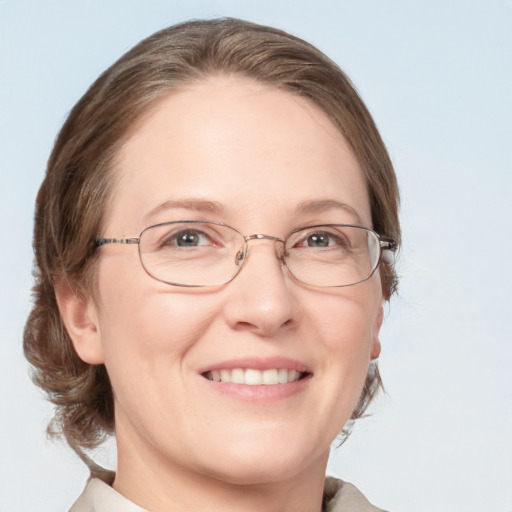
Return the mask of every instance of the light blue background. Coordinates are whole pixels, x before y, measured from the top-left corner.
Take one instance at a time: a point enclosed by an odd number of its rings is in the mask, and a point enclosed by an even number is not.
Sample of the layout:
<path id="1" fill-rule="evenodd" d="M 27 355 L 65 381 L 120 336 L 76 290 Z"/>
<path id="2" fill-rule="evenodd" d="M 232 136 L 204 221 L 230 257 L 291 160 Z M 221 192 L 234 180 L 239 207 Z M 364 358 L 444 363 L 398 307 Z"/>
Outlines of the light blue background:
<path id="1" fill-rule="evenodd" d="M 386 141 L 397 170 L 403 197 L 402 215 L 404 239 L 400 265 L 402 280 L 400 295 L 391 302 L 382 339 L 381 368 L 387 392 L 373 407 L 371 417 L 362 421 L 349 441 L 333 455 L 329 470 L 358 485 L 378 506 L 395 511 L 503 512 L 512 510 L 512 281 L 510 272 L 512 248 L 512 129 L 512 2 L 508 0 L 442 0 L 234 1 L 121 0 L 101 1 L 38 0 L 0 0 L 0 218 L 2 227 L 0 381 L 2 396 L 0 451 L 0 510 L 14 512 L 66 510 L 85 484 L 86 472 L 81 462 L 65 448 L 45 442 L 43 431 L 52 411 L 30 382 L 21 352 L 21 334 L 29 307 L 33 203 L 53 141 L 68 111 L 100 72 L 140 39 L 165 26 L 195 17 L 234 16 L 283 28 L 315 44 L 341 65 L 361 91 Z"/>

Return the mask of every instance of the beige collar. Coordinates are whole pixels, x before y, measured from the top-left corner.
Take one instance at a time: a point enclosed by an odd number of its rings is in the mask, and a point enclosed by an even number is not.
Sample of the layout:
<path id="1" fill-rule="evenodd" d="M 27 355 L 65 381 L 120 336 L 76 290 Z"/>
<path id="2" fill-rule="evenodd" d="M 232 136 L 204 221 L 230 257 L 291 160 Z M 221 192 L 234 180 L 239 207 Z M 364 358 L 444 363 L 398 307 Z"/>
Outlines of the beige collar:
<path id="1" fill-rule="evenodd" d="M 69 512 L 146 512 L 145 510 L 127 499 L 116 491 L 107 483 L 97 478 L 91 478 L 87 484 L 84 491 L 72 507 Z M 328 476 L 325 482 L 323 512 L 385 512 L 370 504 L 357 488 L 351 484 Z"/>

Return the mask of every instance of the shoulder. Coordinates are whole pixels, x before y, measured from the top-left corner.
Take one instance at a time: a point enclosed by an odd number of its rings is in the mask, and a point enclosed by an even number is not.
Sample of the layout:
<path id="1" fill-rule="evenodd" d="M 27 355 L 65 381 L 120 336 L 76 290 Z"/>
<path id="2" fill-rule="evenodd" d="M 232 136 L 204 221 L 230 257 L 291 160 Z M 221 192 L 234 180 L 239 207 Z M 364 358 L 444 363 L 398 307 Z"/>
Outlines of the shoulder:
<path id="1" fill-rule="evenodd" d="M 327 477 L 325 481 L 324 492 L 324 507 L 323 512 L 386 512 L 372 505 L 354 485 L 332 477 Z"/>
<path id="2" fill-rule="evenodd" d="M 83 492 L 68 512 L 146 512 L 146 511 L 125 498 L 117 492 L 107 483 L 97 478 L 91 478 L 88 482 Z"/>

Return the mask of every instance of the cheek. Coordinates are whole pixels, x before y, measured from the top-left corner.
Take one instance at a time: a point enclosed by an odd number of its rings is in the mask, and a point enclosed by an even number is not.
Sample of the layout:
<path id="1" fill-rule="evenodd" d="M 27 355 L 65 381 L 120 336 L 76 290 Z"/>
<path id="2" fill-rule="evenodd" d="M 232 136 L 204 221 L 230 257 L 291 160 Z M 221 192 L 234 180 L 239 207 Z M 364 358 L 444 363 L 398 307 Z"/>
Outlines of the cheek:
<path id="1" fill-rule="evenodd" d="M 218 313 L 213 302 L 194 294 L 180 291 L 172 292 L 168 286 L 157 282 L 139 269 L 138 259 L 134 262 L 124 261 L 120 258 L 111 258 L 100 268 L 98 277 L 100 304 L 99 324 L 105 357 L 105 363 L 111 379 L 121 382 L 126 378 L 133 379 L 135 372 L 141 385 L 143 378 L 150 380 L 158 367 L 180 364 L 186 353 L 204 333 L 211 321 Z"/>
<path id="2" fill-rule="evenodd" d="M 312 311 L 321 337 L 324 341 L 325 349 L 331 353 L 342 353 L 346 356 L 352 354 L 355 358 L 359 355 L 369 357 L 374 338 L 378 333 L 378 317 L 381 301 L 380 294 L 375 286 L 365 286 L 363 282 L 359 289 L 355 286 L 332 295 L 323 294 L 324 296 L 313 302 Z"/>
<path id="3" fill-rule="evenodd" d="M 339 433 L 350 417 L 361 395 L 371 357 L 371 350 L 375 334 L 373 326 L 378 314 L 380 303 L 380 296 L 374 287 L 362 285 L 359 290 L 355 287 L 325 293 L 311 301 L 308 309 L 310 314 L 306 316 L 306 308 L 304 308 L 304 318 L 309 324 L 308 331 L 314 333 L 314 349 L 316 365 L 317 393 L 315 400 L 315 410 L 324 420 L 321 427 L 324 438 L 331 442 Z"/>
<path id="4" fill-rule="evenodd" d="M 330 385 L 332 385 L 335 397 L 339 404 L 345 403 L 354 405 L 359 396 L 366 377 L 370 360 L 373 335 L 368 323 L 368 316 L 366 311 L 359 307 L 351 305 L 352 307 L 345 307 L 345 313 L 338 312 L 336 316 L 332 315 L 333 319 L 324 321 L 323 325 L 319 330 L 321 337 L 324 342 L 322 347 L 323 351 L 321 359 L 324 366 L 325 374 L 329 376 Z"/>
<path id="5" fill-rule="evenodd" d="M 381 299 L 378 286 L 363 285 L 337 292 L 339 295 L 324 295 L 323 299 L 314 301 L 315 313 L 313 321 L 318 333 L 318 343 L 315 348 L 322 375 L 326 377 L 322 384 L 328 390 L 323 398 L 333 409 L 338 410 L 342 416 L 350 415 L 359 397 L 366 378 L 374 344 L 378 335 L 377 328 Z"/>

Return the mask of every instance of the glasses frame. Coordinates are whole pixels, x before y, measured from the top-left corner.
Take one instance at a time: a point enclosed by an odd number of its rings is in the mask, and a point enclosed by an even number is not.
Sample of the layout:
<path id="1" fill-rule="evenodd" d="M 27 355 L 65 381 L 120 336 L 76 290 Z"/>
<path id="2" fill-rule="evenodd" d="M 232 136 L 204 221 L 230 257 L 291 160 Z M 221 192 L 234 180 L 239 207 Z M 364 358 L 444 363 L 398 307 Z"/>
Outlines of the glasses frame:
<path id="1" fill-rule="evenodd" d="M 394 239 L 380 235 L 372 229 L 362 226 L 340 223 L 318 224 L 297 228 L 291 231 L 285 239 L 276 236 L 260 234 L 243 235 L 240 231 L 222 222 L 205 220 L 190 220 L 169 221 L 155 224 L 145 227 L 140 233 L 138 237 L 118 238 L 95 238 L 95 247 L 99 247 L 110 244 L 138 245 L 138 251 L 140 263 L 147 274 L 154 279 L 158 281 L 172 286 L 196 288 L 204 287 L 208 287 L 212 288 L 225 285 L 232 281 L 240 272 L 244 265 L 249 253 L 248 242 L 252 240 L 261 240 L 266 239 L 277 242 L 282 242 L 284 247 L 289 237 L 298 232 L 305 229 L 312 229 L 322 227 L 344 227 L 361 229 L 371 233 L 376 236 L 379 242 L 380 252 L 376 266 L 368 276 L 354 283 L 342 285 L 316 285 L 304 282 L 295 276 L 287 265 L 285 256 L 283 255 L 279 258 L 286 268 L 289 274 L 297 281 L 305 285 L 326 288 L 331 288 L 352 286 L 370 279 L 379 267 L 382 262 L 389 264 L 393 264 L 395 259 L 395 254 L 398 248 L 398 244 Z M 194 224 L 201 223 L 210 224 L 227 227 L 240 235 L 244 239 L 243 248 L 237 255 L 239 265 L 238 269 L 233 276 L 224 282 L 217 285 L 194 285 L 170 282 L 159 278 L 153 274 L 146 268 L 141 251 L 140 240 L 145 231 L 157 227 L 173 224 Z"/>

